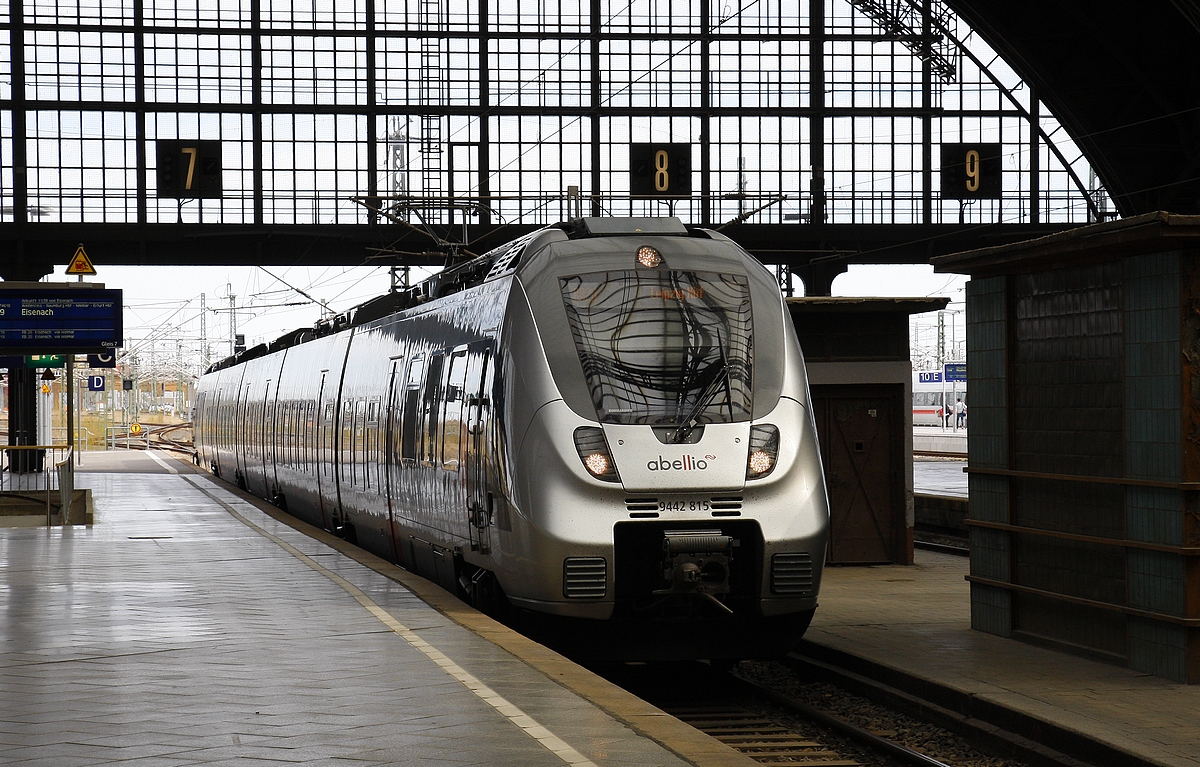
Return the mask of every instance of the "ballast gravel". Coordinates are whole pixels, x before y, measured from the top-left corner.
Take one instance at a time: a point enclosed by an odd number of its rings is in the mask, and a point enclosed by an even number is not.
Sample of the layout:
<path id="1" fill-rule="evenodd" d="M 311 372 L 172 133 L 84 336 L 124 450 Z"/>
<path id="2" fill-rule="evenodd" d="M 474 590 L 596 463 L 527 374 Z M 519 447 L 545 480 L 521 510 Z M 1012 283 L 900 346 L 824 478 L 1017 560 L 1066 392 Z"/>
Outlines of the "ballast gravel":
<path id="1" fill-rule="evenodd" d="M 851 694 L 834 685 L 806 680 L 786 664 L 766 661 L 744 661 L 733 670 L 736 675 L 786 695 L 809 706 L 851 723 L 871 733 L 907 747 L 944 763 L 958 767 L 1027 767 L 1026 763 L 1018 760 L 991 756 L 978 750 L 957 734 Z M 898 763 L 893 758 L 864 749 L 838 735 L 837 740 L 845 742 L 847 751 L 854 750 L 854 758 L 871 767 L 892 767 Z M 793 715 L 780 708 L 772 716 L 788 718 L 783 724 L 814 727 L 799 715 Z"/>

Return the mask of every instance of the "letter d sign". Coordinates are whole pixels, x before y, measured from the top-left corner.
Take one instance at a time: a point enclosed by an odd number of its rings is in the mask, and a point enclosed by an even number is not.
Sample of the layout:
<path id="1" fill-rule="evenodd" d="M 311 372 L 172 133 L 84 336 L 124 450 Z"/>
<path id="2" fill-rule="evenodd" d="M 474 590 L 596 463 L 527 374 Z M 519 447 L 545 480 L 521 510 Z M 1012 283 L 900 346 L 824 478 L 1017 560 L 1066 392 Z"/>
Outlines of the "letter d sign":
<path id="1" fill-rule="evenodd" d="M 90 375 L 88 378 L 88 391 L 105 391 L 105 378 L 101 375 Z"/>

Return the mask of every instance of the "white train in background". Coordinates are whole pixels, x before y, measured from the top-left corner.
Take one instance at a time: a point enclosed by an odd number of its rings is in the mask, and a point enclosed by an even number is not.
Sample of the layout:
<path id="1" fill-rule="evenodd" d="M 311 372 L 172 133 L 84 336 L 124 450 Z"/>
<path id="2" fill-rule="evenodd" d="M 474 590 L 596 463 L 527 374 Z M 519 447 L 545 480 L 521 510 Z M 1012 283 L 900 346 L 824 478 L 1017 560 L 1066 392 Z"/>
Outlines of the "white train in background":
<path id="1" fill-rule="evenodd" d="M 912 371 L 913 426 L 938 426 L 955 427 L 956 420 L 953 414 L 956 402 L 960 398 L 967 404 L 967 386 L 965 378 L 965 363 L 947 363 L 942 371 Z M 951 417 L 947 418 L 947 409 Z"/>

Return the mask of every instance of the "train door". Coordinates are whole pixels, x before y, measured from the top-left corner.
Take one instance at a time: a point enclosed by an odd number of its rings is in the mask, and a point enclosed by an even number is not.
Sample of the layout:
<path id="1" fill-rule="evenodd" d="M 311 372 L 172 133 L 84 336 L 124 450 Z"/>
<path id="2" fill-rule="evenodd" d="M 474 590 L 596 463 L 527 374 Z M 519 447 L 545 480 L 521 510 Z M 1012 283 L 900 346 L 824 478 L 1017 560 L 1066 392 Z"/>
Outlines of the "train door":
<path id="1" fill-rule="evenodd" d="M 417 511 L 417 476 L 419 463 L 420 431 L 420 392 L 424 375 L 425 359 L 424 354 L 416 354 L 409 361 L 402 391 L 397 391 L 396 416 L 399 432 L 399 457 L 395 460 L 394 473 L 395 480 L 392 489 L 393 508 L 397 517 L 413 519 Z M 403 538 L 398 543 L 403 549 Z"/>
<path id="2" fill-rule="evenodd" d="M 235 437 L 233 441 L 233 449 L 235 461 L 235 473 L 234 480 L 237 485 L 244 489 L 246 485 L 247 462 L 250 449 L 251 427 L 250 409 L 251 385 L 247 384 L 239 389 L 239 399 L 237 405 L 237 417 L 233 425 Z"/>
<path id="3" fill-rule="evenodd" d="M 275 434 L 274 421 L 274 411 L 272 393 L 272 381 L 268 380 L 265 385 L 261 414 L 261 422 L 259 426 L 262 467 L 263 496 L 270 498 L 274 495 L 274 489 L 272 485 Z"/>
<path id="4" fill-rule="evenodd" d="M 209 468 L 215 475 L 220 476 L 220 456 L 222 444 L 221 433 L 222 425 L 221 420 L 221 397 L 222 389 L 218 387 L 211 392 L 213 400 L 210 407 L 206 397 L 205 419 L 207 423 L 201 444 L 209 461 Z"/>
<path id="5" fill-rule="evenodd" d="M 381 480 L 381 490 L 386 496 L 388 524 L 388 539 L 393 558 L 399 559 L 398 533 L 396 527 L 396 504 L 395 499 L 400 461 L 400 447 L 399 434 L 403 392 L 404 357 L 393 359 L 389 380 L 388 391 L 382 425 L 384 431 L 380 444 L 383 455 L 380 462 L 383 473 Z"/>
<path id="6" fill-rule="evenodd" d="M 490 532 L 492 512 L 487 485 L 486 468 L 486 435 L 491 405 L 486 387 L 490 357 L 490 350 L 486 342 L 471 345 L 468 355 L 463 398 L 465 430 L 465 469 L 463 473 L 467 518 L 471 550 L 486 554 L 490 551 Z"/>
<path id="7" fill-rule="evenodd" d="M 329 448 L 332 428 L 332 410 L 335 403 L 326 401 L 327 375 L 328 371 L 322 371 L 316 403 L 315 424 L 315 472 L 317 484 L 318 505 L 324 527 L 333 530 L 333 520 L 334 506 L 326 502 L 327 497 L 333 492 L 332 479 L 330 472 L 333 459 Z"/>

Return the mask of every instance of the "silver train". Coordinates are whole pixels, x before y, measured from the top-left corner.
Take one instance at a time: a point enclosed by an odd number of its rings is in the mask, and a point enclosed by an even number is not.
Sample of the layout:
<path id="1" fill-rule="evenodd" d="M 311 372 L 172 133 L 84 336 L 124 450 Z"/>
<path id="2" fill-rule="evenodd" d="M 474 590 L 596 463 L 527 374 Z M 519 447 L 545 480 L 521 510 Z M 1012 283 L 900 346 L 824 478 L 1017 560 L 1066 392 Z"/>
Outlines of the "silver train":
<path id="1" fill-rule="evenodd" d="M 410 291 L 388 294 L 335 318 L 216 363 L 200 381 L 195 417 L 197 460 L 228 481 L 445 587 L 485 611 L 506 612 L 536 634 L 595 657 L 630 659 L 763 657 L 786 651 L 804 632 L 816 606 L 828 526 L 828 508 L 803 359 L 778 287 L 769 271 L 726 237 L 668 219 L 584 219 L 540 230 L 436 276 Z"/>

